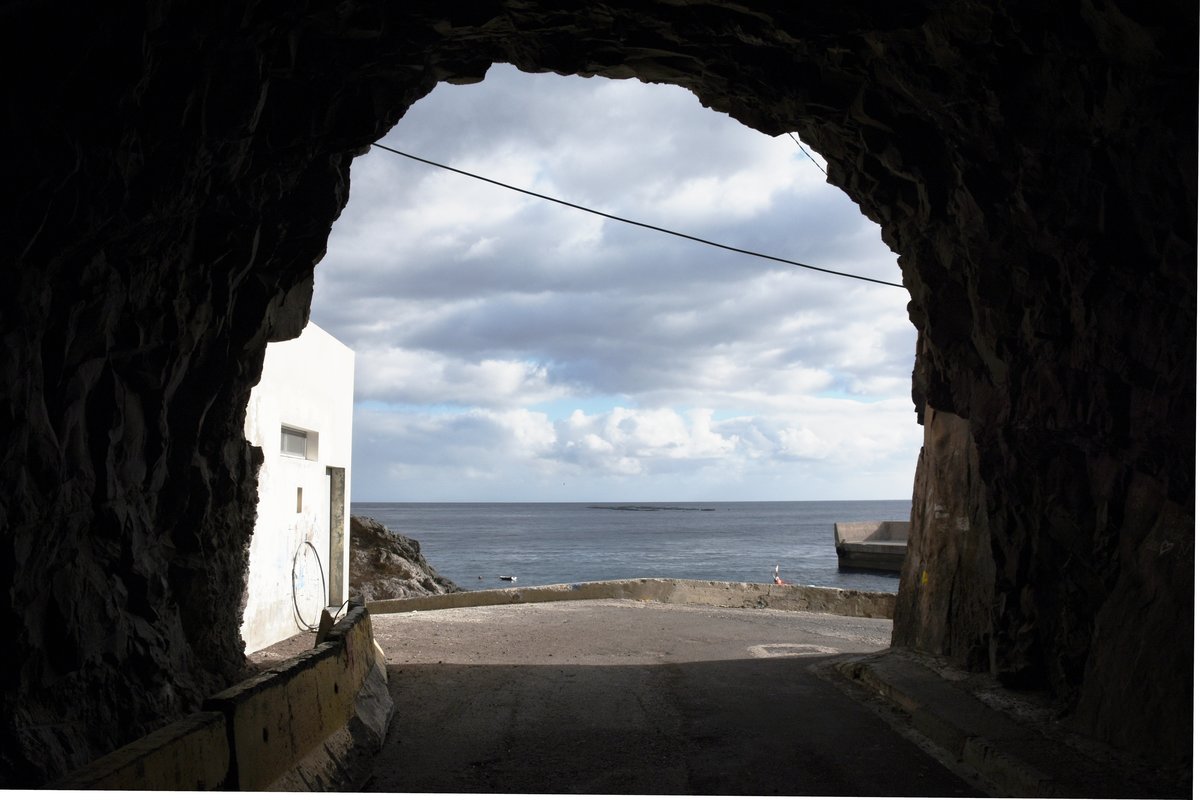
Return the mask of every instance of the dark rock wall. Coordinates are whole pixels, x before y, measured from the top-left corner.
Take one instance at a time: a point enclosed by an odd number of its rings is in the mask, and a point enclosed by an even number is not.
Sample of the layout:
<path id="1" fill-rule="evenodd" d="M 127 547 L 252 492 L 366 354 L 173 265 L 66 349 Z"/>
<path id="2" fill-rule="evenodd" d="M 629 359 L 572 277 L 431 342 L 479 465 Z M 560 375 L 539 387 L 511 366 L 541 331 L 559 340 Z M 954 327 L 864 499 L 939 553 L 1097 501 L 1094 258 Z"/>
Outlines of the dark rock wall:
<path id="1" fill-rule="evenodd" d="M 927 597 L 906 577 L 900 603 L 911 610 L 898 639 L 980 666 L 1019 683 L 1049 685 L 1074 708 L 1078 723 L 1119 743 L 1161 743 L 1176 758 L 1190 742 L 1195 390 L 1196 7 L 1172 2 L 818 4 L 618 2 L 193 2 L 9 5 L 0 11 L 5 48 L 22 67 L 7 94 L 10 154 L 0 252 L 8 279 L 1 295 L 0 500 L 2 611 L 11 644 L 3 655 L 4 714 L 0 768 L 6 783 L 33 783 L 132 738 L 157 720 L 181 712 L 243 668 L 237 627 L 258 456 L 241 437 L 243 409 L 268 340 L 296 336 L 306 317 L 314 266 L 347 195 L 349 162 L 439 81 L 477 81 L 494 60 L 528 69 L 671 82 L 690 88 L 703 102 L 769 134 L 796 129 L 829 159 L 831 177 L 877 221 L 900 259 L 923 349 L 913 378 L 917 393 L 969 445 L 970 481 L 945 470 L 922 473 L 929 493 L 970 495 L 961 505 L 985 522 L 991 567 L 977 541 L 968 550 L 939 543 L 939 525 L 918 519 L 928 571 L 969 589 L 970 603 Z"/>
<path id="2" fill-rule="evenodd" d="M 240 603 L 257 491 L 254 478 L 261 457 L 242 437 L 243 414 L 268 339 L 296 336 L 306 322 L 312 267 L 323 253 L 326 232 L 345 200 L 347 154 L 328 154 L 317 132 L 280 120 L 288 145 L 266 154 L 261 104 L 275 52 L 260 52 L 256 40 L 217 15 L 154 3 L 147 7 L 32 4 L 4 10 L 5 47 L 25 68 L 9 88 L 4 226 L 0 238 L 6 281 L 0 297 L 0 335 L 5 345 L 0 387 L 0 528 L 3 532 L 0 578 L 4 585 L 3 725 L 0 729 L 0 775 L 7 784 L 35 783 L 140 735 L 241 676 Z"/>
<path id="3" fill-rule="evenodd" d="M 912 556 L 905 560 L 894 618 L 893 644 L 949 657 L 963 666 L 978 671 L 988 671 L 990 662 L 995 566 L 987 510 L 979 475 L 979 458 L 966 419 L 926 406 L 924 413 L 924 442 L 917 464 L 908 547 Z"/>
<path id="4" fill-rule="evenodd" d="M 1195 90 L 1195 9 L 1084 5 L 1081 17 L 993 18 L 1016 36 L 974 51 L 959 73 L 969 77 L 991 56 L 999 69 L 969 113 L 980 118 L 958 142 L 948 206 L 958 230 L 939 232 L 911 248 L 911 227 L 896 238 L 887 224 L 884 232 L 901 253 L 922 344 L 913 381 L 917 403 L 969 420 L 969 442 L 957 431 L 961 473 L 945 472 L 937 415 L 918 468 L 913 519 L 922 529 L 902 582 L 895 642 L 938 652 L 973 666 L 986 644 L 990 669 L 1010 685 L 1051 687 L 1084 730 L 1164 759 L 1190 760 L 1193 640 L 1195 373 L 1195 100 L 1182 97 Z M 992 556 L 951 545 L 921 490 L 937 483 L 956 487 L 946 508 L 971 518 L 971 535 L 986 530 Z M 979 614 L 977 581 L 986 582 L 991 615 Z M 943 580 L 923 584 L 916 580 L 926 568 Z M 959 570 L 966 554 L 980 569 Z"/>

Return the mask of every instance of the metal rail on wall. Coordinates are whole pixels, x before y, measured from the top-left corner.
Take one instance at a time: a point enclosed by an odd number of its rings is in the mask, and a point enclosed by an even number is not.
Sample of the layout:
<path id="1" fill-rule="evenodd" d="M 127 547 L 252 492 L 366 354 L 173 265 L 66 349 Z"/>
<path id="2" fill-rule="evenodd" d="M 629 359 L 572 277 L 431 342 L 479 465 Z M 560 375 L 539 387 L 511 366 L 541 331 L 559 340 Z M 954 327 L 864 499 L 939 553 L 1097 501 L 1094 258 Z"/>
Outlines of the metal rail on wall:
<path id="1" fill-rule="evenodd" d="M 297 575 L 297 563 L 306 546 L 311 550 L 317 562 L 322 589 L 320 597 L 324 608 L 324 601 L 327 596 L 327 587 L 325 581 L 324 567 L 316 548 L 310 540 L 305 540 L 297 549 L 293 557 L 292 572 L 292 593 L 294 610 L 297 618 L 303 629 L 312 632 L 317 632 L 319 625 L 319 617 L 315 624 L 311 624 L 306 621 L 300 611 L 298 602 L 296 581 Z"/>

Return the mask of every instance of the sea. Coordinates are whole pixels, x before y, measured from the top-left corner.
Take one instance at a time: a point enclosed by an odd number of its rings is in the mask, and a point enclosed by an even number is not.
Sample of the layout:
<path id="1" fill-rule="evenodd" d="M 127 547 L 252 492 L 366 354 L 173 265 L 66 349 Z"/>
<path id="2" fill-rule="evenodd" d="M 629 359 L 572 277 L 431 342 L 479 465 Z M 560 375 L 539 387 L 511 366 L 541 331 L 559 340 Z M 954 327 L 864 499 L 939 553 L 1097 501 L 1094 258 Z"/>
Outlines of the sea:
<path id="1" fill-rule="evenodd" d="M 770 583 L 778 564 L 781 578 L 789 583 L 896 593 L 899 574 L 838 569 L 833 530 L 834 522 L 908 520 L 911 506 L 910 500 L 865 501 L 616 503 L 351 503 L 352 514 L 370 517 L 419 542 L 422 554 L 433 568 L 465 590 L 637 578 L 669 578 Z"/>

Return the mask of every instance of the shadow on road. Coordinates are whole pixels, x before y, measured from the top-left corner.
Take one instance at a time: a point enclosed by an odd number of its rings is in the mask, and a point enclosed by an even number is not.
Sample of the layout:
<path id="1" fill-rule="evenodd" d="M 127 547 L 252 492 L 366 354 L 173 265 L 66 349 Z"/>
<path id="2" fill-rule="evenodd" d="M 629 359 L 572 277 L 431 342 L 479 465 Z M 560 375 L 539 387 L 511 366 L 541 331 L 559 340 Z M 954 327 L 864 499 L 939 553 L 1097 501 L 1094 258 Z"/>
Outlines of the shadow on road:
<path id="1" fill-rule="evenodd" d="M 600 665 L 410 664 L 389 667 L 389 681 L 396 705 L 394 721 L 367 791 L 647 794 L 965 796 L 979 793 L 812 670 L 829 658 L 790 656 L 676 663 Z"/>

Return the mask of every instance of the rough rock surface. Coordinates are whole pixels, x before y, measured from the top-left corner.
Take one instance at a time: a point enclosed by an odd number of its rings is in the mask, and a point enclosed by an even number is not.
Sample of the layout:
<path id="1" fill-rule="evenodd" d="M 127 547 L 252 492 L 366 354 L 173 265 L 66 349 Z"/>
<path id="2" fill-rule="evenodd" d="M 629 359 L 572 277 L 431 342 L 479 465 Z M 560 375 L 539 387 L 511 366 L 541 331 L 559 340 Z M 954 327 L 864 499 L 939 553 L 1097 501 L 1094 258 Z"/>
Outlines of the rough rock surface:
<path id="1" fill-rule="evenodd" d="M 4 48 L 20 67 L 6 93 L 9 153 L 0 252 L 7 282 L 0 296 L 0 531 L 0 619 L 10 642 L 1 661 L 0 782 L 33 785 L 186 711 L 244 669 L 238 623 L 259 455 L 242 438 L 243 411 L 268 341 L 294 337 L 302 327 L 329 229 L 347 199 L 350 162 L 439 81 L 478 81 L 495 60 L 531 70 L 672 82 L 762 132 L 797 131 L 828 159 L 830 180 L 853 196 L 898 254 L 922 346 L 913 379 L 918 403 L 963 420 L 977 466 L 955 490 L 933 487 L 942 471 L 924 474 L 926 492 L 965 492 L 955 502 L 989 544 L 991 566 L 979 551 L 939 545 L 936 515 L 923 515 L 924 559 L 942 587 L 970 585 L 972 601 L 912 597 L 901 640 L 975 664 L 986 646 L 989 670 L 1012 682 L 1052 687 L 1084 730 L 1168 760 L 1190 759 L 1194 546 L 1197 5 L 1169 0 L 1084 0 L 1075 4 L 955 2 L 870 3 L 550 2 L 515 0 L 308 3 L 137 1 L 121 4 L 18 3 L 2 11 Z"/>
<path id="2" fill-rule="evenodd" d="M 457 585 L 442 576 L 428 564 L 420 551 L 419 542 L 389 529 L 381 523 L 369 517 L 352 516 L 350 520 L 350 585 L 352 594 L 359 594 L 364 601 L 443 594 L 460 590 Z"/>
<path id="3" fill-rule="evenodd" d="M 967 421 L 955 415 L 926 407 L 924 414 L 924 444 L 918 460 L 908 547 L 910 555 L 904 563 L 894 617 L 893 644 L 949 657 L 967 668 L 986 671 L 989 666 L 992 598 L 995 569 L 987 514 L 978 482 L 978 456 Z"/>

